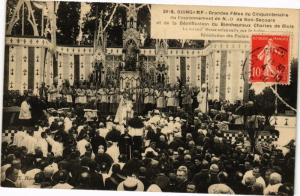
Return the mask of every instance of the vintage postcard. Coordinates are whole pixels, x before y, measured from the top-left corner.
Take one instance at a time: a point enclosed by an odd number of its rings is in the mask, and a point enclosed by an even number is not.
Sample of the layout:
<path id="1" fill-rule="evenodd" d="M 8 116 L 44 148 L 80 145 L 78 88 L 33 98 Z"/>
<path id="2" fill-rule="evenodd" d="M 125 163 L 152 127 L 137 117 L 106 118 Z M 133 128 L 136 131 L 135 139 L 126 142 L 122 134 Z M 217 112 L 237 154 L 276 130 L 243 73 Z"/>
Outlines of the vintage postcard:
<path id="1" fill-rule="evenodd" d="M 297 98 L 298 51 L 300 10 L 295 9 L 228 7 L 215 6 L 90 2 L 10 0 L 6 4 L 6 15 L 3 108 L 1 147 L 1 186 L 19 188 L 76 189 L 95 190 L 218 194 L 293 195 L 295 184 L 295 161 Z"/>

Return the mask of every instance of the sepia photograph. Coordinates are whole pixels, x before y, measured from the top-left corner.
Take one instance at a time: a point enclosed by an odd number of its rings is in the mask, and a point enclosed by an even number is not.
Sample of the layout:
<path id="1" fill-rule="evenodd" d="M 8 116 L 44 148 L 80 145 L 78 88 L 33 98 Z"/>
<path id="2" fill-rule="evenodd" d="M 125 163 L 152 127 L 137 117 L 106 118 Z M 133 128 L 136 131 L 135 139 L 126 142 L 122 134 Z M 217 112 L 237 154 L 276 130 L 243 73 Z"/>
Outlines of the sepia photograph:
<path id="1" fill-rule="evenodd" d="M 4 60 L 1 150 L 1 187 L 48 189 L 79 189 L 88 190 L 186 193 L 254 195 L 294 195 L 295 180 L 298 56 L 300 11 L 296 9 L 248 8 L 209 6 L 142 4 L 112 2 L 7 0 L 6 5 Z"/>

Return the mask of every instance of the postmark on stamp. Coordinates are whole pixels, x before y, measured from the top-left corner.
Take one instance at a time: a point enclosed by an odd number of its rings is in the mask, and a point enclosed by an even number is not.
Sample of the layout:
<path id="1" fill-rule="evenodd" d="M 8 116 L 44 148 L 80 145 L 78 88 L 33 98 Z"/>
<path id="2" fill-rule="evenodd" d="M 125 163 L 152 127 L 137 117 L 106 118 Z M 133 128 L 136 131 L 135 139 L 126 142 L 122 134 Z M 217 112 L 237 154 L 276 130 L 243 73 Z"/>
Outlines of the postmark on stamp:
<path id="1" fill-rule="evenodd" d="M 253 35 L 251 39 L 251 50 L 250 73 L 250 82 L 254 83 L 257 82 L 273 83 L 286 85 L 289 84 L 289 51 L 290 37 L 285 35 Z"/>

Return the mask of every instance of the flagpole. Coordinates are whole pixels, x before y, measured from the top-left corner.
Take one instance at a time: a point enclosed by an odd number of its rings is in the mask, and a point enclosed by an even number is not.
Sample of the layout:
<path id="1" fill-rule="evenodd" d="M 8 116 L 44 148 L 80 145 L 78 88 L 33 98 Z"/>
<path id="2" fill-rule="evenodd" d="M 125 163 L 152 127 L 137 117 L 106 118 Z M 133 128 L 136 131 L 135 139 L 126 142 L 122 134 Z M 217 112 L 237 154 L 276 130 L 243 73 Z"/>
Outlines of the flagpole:
<path id="1" fill-rule="evenodd" d="M 276 95 L 275 97 L 275 116 L 277 116 L 278 112 L 278 99 Z M 275 84 L 275 90 L 277 94 L 277 84 Z"/>
<path id="2" fill-rule="evenodd" d="M 44 32 L 44 7 L 42 10 L 42 14 L 41 27 L 41 35 L 43 38 Z"/>
<path id="3" fill-rule="evenodd" d="M 22 36 L 24 36 L 24 22 L 25 24 L 24 20 L 25 8 L 24 6 L 25 2 L 23 2 L 22 7 Z"/>

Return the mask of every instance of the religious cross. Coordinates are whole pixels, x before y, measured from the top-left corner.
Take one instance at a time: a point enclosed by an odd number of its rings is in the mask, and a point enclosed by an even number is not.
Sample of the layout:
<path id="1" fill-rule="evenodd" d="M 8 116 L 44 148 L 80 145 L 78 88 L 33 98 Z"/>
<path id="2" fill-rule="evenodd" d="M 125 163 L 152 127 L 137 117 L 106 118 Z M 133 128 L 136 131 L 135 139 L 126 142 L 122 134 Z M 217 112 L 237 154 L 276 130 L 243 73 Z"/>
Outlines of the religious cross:
<path id="1" fill-rule="evenodd" d="M 39 86 L 39 83 L 37 81 L 36 83 L 36 87 L 38 90 Z"/>
<path id="2" fill-rule="evenodd" d="M 70 64 L 70 68 L 73 68 L 73 63 L 71 62 Z"/>
<path id="3" fill-rule="evenodd" d="M 14 62 L 14 56 L 12 54 L 11 58 L 11 62 Z"/>
<path id="4" fill-rule="evenodd" d="M 13 82 L 10 82 L 10 88 L 13 88 Z"/>
<path id="5" fill-rule="evenodd" d="M 27 62 L 27 57 L 25 55 L 23 58 L 24 62 Z"/>
<path id="6" fill-rule="evenodd" d="M 216 74 L 216 79 L 219 79 L 219 73 Z"/>
<path id="7" fill-rule="evenodd" d="M 27 70 L 25 68 L 23 71 L 24 76 L 28 75 L 27 74 Z"/>
<path id="8" fill-rule="evenodd" d="M 39 73 L 39 69 L 36 69 L 36 74 L 38 77 Z"/>
<path id="9" fill-rule="evenodd" d="M 14 69 L 11 69 L 11 75 L 14 75 Z"/>
<path id="10" fill-rule="evenodd" d="M 37 45 L 39 41 L 39 40 L 37 38 L 36 43 Z"/>
<path id="11" fill-rule="evenodd" d="M 231 75 L 229 74 L 227 74 L 228 81 L 229 80 L 230 80 Z"/>
<path id="12" fill-rule="evenodd" d="M 285 126 L 289 125 L 288 124 L 288 118 L 285 118 Z"/>
<path id="13" fill-rule="evenodd" d="M 60 73 L 59 75 L 59 79 L 62 79 L 62 74 Z"/>
<path id="14" fill-rule="evenodd" d="M 198 80 L 200 80 L 200 75 L 198 75 Z"/>
<path id="15" fill-rule="evenodd" d="M 190 78 L 188 75 L 187 80 L 188 83 L 190 79 Z"/>
<path id="16" fill-rule="evenodd" d="M 83 80 L 83 74 L 81 74 L 81 80 Z"/>
<path id="17" fill-rule="evenodd" d="M 51 72 L 50 74 L 50 78 L 53 78 L 53 73 Z"/>
<path id="18" fill-rule="evenodd" d="M 83 68 L 83 63 L 81 61 L 81 68 Z"/>
<path id="19" fill-rule="evenodd" d="M 177 65 L 177 71 L 179 71 L 179 65 Z"/>
<path id="20" fill-rule="evenodd" d="M 33 41 L 31 40 L 33 39 L 30 39 L 30 43 L 31 45 Z"/>
<path id="21" fill-rule="evenodd" d="M 228 94 L 229 93 L 230 93 L 231 88 L 229 86 L 227 89 Z"/>
<path id="22" fill-rule="evenodd" d="M 23 89 L 26 89 L 27 84 L 24 82 L 23 85 Z"/>
<path id="23" fill-rule="evenodd" d="M 61 61 L 59 64 L 59 68 L 63 67 L 62 66 Z"/>
<path id="24" fill-rule="evenodd" d="M 70 77 L 71 81 L 73 78 L 73 74 L 71 72 Z"/>
<path id="25" fill-rule="evenodd" d="M 39 56 L 36 57 L 36 62 L 39 62 Z"/>
<path id="26" fill-rule="evenodd" d="M 216 66 L 219 66 L 219 61 L 217 60 L 216 62 Z"/>
<path id="27" fill-rule="evenodd" d="M 218 86 L 215 87 L 216 91 L 217 93 L 218 91 Z"/>
<path id="28" fill-rule="evenodd" d="M 13 41 L 13 39 L 10 39 L 11 44 Z"/>
<path id="29" fill-rule="evenodd" d="M 187 70 L 191 69 L 190 68 L 190 65 L 187 65 Z"/>

